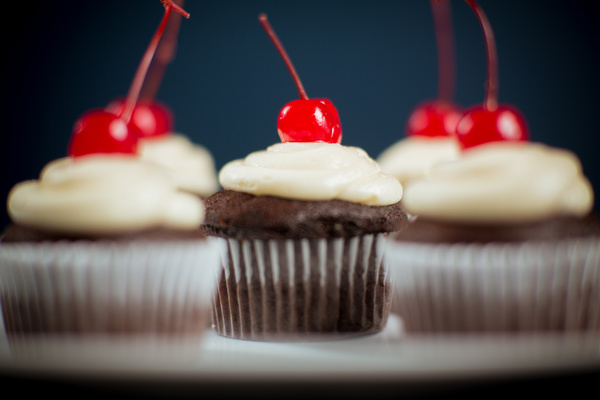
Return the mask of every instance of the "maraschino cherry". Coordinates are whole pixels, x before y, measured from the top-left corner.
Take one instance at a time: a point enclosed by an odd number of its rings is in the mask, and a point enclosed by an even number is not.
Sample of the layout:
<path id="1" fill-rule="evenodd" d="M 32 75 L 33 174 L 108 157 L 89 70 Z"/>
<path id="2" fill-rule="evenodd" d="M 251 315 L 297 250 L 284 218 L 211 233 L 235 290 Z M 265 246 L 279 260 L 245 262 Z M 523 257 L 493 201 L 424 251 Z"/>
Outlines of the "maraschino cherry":
<path id="1" fill-rule="evenodd" d="M 409 116 L 406 127 L 406 136 L 443 137 L 455 135 L 456 126 L 462 115 L 462 109 L 453 102 L 455 86 L 454 81 L 455 77 L 454 44 L 450 5 L 449 1 L 441 0 L 430 0 L 433 15 L 436 38 L 438 59 L 438 97 L 434 100 L 425 101 L 416 106 Z"/>
<path id="2" fill-rule="evenodd" d="M 329 99 L 309 99 L 297 74 L 285 50 L 268 21 L 266 16 L 263 12 L 259 17 L 259 21 L 273 42 L 276 48 L 283 59 L 294 80 L 300 96 L 300 100 L 294 100 L 286 104 L 279 113 L 277 124 L 278 133 L 282 142 L 315 142 L 340 143 L 342 134 L 338 111 Z"/>
<path id="3" fill-rule="evenodd" d="M 460 144 L 463 149 L 467 149 L 482 144 L 495 141 L 526 141 L 529 137 L 526 121 L 520 112 L 513 106 L 504 104 L 498 105 L 498 86 L 497 55 L 493 31 L 487 17 L 479 5 L 473 0 L 465 0 L 474 11 L 480 23 L 485 40 L 487 57 L 488 75 L 486 85 L 486 95 L 483 105 L 470 108 L 463 115 L 458 123 L 456 132 Z"/>
<path id="4" fill-rule="evenodd" d="M 118 114 L 105 110 L 91 110 L 85 113 L 75 122 L 67 153 L 74 158 L 94 153 L 114 153 L 135 154 L 137 150 L 137 140 L 142 136 L 142 132 L 132 121 L 132 115 L 138 99 L 143 82 L 171 12 L 173 10 L 188 18 L 189 14 L 170 0 L 161 0 L 165 9 L 164 16 L 149 45 L 138 67 L 133 81 L 122 107 Z"/>

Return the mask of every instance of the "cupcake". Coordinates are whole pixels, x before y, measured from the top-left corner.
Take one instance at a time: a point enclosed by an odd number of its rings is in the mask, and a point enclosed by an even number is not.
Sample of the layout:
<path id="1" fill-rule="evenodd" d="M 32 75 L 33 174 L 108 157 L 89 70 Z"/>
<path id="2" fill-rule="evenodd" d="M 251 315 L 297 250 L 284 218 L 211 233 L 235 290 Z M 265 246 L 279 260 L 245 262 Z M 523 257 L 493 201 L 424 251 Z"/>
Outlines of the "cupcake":
<path id="1" fill-rule="evenodd" d="M 388 234 L 402 228 L 406 223 L 406 216 L 398 204 L 402 191 L 400 184 L 392 177 L 381 173 L 377 164 L 360 149 L 333 143 L 280 143 L 225 165 L 219 175 L 223 189 L 206 199 L 206 218 L 203 226 L 207 233 L 222 238 L 228 244 L 223 259 L 223 269 L 213 303 L 213 323 L 217 332 L 226 337 L 255 340 L 291 340 L 330 337 L 340 337 L 378 332 L 385 327 L 390 311 L 392 288 L 383 254 Z"/>
<path id="2" fill-rule="evenodd" d="M 199 232 L 198 228 L 204 218 L 204 208 L 200 198 L 179 191 L 163 168 L 131 156 L 107 154 L 94 154 L 76 158 L 68 157 L 51 162 L 43 170 L 38 180 L 19 183 L 9 192 L 8 211 L 13 223 L 4 231 L 0 243 L 0 297 L 6 330 L 10 334 L 93 333 L 130 334 L 200 334 L 206 328 L 210 298 L 219 264 L 219 244 Z"/>
<path id="3" fill-rule="evenodd" d="M 0 238 L 0 299 L 5 327 L 9 335 L 26 334 L 83 333 L 90 334 L 199 335 L 207 328 L 210 299 L 220 265 L 218 242 L 201 233 L 199 228 L 204 218 L 204 206 L 200 197 L 180 189 L 179 184 L 164 166 L 141 158 L 138 153 L 140 132 L 131 119 L 139 93 L 139 87 L 128 94 L 123 112 L 118 114 L 104 110 L 92 110 L 85 113 L 76 121 L 66 157 L 49 163 L 41 172 L 39 179 L 19 183 L 10 191 L 7 202 L 8 213 L 12 221 Z M 168 20 L 171 9 L 183 12 L 170 1 L 165 1 L 163 23 Z M 160 36 L 160 29 L 147 49 L 145 59 L 153 52 Z M 146 71 L 140 67 L 133 81 L 141 82 Z"/>
<path id="4" fill-rule="evenodd" d="M 552 332 L 598 332 L 600 324 L 600 221 L 593 211 L 593 190 L 576 155 L 569 151 L 530 141 L 527 124 L 521 113 L 512 105 L 497 103 L 498 82 L 495 47 L 491 27 L 484 12 L 475 1 L 468 0 L 482 27 L 488 55 L 488 76 L 484 103 L 466 110 L 456 126 L 456 137 L 461 149 L 458 159 L 434 165 L 425 176 L 406 183 L 403 204 L 408 213 L 416 216 L 408 227 L 390 240 L 386 253 L 395 284 L 397 307 L 407 333 L 494 332 L 533 332 L 537 334 Z"/>
<path id="5" fill-rule="evenodd" d="M 403 188 L 395 178 L 381 173 L 379 165 L 360 148 L 341 146 L 341 126 L 337 110 L 329 99 L 309 99 L 304 91 L 295 71 L 265 15 L 261 13 L 259 20 L 283 57 L 296 82 L 301 98 L 285 105 L 279 114 L 277 128 L 282 142 L 252 153 L 244 159 L 229 162 L 218 172 L 222 189 L 206 199 L 206 217 L 203 227 L 208 234 L 218 237 L 228 245 L 222 259 L 222 271 L 213 302 L 212 321 L 217 334 L 231 338 L 268 341 L 287 340 L 306 340 L 352 336 L 378 332 L 386 326 L 391 304 L 391 284 L 383 254 L 388 234 L 402 228 L 407 223 L 406 216 L 399 205 Z"/>
<path id="6" fill-rule="evenodd" d="M 387 255 L 394 278 L 398 310 L 407 332 L 519 332 L 600 331 L 600 221 L 592 211 L 593 197 L 592 187 L 582 173 L 579 161 L 572 153 L 537 143 L 502 143 L 496 142 L 471 148 L 459 161 L 438 164 L 427 177 L 406 185 L 403 201 L 407 211 L 417 216 L 410 226 L 395 235 L 388 245 Z"/>

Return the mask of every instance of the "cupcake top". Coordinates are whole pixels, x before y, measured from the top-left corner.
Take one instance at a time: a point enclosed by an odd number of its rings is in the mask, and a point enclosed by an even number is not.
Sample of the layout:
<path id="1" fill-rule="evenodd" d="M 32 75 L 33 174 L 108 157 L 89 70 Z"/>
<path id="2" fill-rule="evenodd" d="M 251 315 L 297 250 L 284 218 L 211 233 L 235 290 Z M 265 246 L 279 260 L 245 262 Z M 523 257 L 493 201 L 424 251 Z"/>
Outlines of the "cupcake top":
<path id="1" fill-rule="evenodd" d="M 406 185 L 403 203 L 406 211 L 421 218 L 456 223 L 479 224 L 514 224 L 538 221 L 559 216 L 569 216 L 582 217 L 590 213 L 593 206 L 593 191 L 590 183 L 583 174 L 580 161 L 572 152 L 537 143 L 500 141 L 480 145 L 465 151 L 458 160 L 436 164 L 425 177 L 410 182 Z"/>
<path id="2" fill-rule="evenodd" d="M 226 189 L 257 195 L 267 195 L 290 199 L 305 200 L 330 200 L 335 199 L 367 205 L 379 206 L 397 203 L 402 197 L 402 186 L 395 178 L 381 172 L 379 165 L 360 148 L 344 146 L 338 143 L 310 142 L 288 142 L 275 144 L 262 151 L 253 152 L 244 159 L 231 161 L 222 168 L 219 174 L 220 184 Z"/>
<path id="3" fill-rule="evenodd" d="M 402 196 L 402 186 L 396 179 L 381 172 L 378 164 L 360 148 L 343 146 L 337 143 L 309 142 L 289 142 L 270 146 L 267 150 L 252 153 L 242 160 L 236 160 L 224 165 L 219 174 L 220 182 L 224 189 L 206 198 L 206 219 L 203 227 L 208 234 L 231 238 L 260 239 L 275 239 L 298 238 L 313 239 L 357 236 L 376 233 L 397 231 L 407 226 L 407 216 L 398 203 Z"/>
<path id="4" fill-rule="evenodd" d="M 460 150 L 455 138 L 448 136 L 423 136 L 416 135 L 409 136 L 397 142 L 381 153 L 377 160 L 381 167 L 382 171 L 393 176 L 404 185 L 408 180 L 422 177 L 428 173 L 432 166 L 439 162 L 455 160 L 459 157 Z"/>
<path id="5" fill-rule="evenodd" d="M 139 155 L 142 159 L 154 162 L 163 166 L 179 188 L 202 197 L 206 197 L 215 192 L 218 188 L 217 175 L 212 154 L 204 147 L 193 143 L 185 136 L 174 133 L 147 138 L 140 140 L 138 150 Z"/>
<path id="6" fill-rule="evenodd" d="M 163 167 L 131 155 L 97 153 L 75 158 L 67 157 L 53 161 L 44 167 L 38 180 L 25 181 L 15 185 L 9 194 L 7 202 L 8 213 L 15 224 L 42 230 L 69 235 L 95 236 L 119 234 L 158 228 L 166 228 L 180 230 L 196 230 L 204 219 L 204 205 L 197 196 L 179 191 L 174 182 Z"/>

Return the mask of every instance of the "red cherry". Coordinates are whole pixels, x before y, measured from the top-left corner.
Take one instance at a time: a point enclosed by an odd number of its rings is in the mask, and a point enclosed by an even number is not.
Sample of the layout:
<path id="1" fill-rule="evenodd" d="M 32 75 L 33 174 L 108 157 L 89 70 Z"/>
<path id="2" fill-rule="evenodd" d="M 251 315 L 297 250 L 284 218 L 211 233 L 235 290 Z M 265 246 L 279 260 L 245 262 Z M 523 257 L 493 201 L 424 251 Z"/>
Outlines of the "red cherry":
<path id="1" fill-rule="evenodd" d="M 282 109 L 279 114 L 277 123 L 278 133 L 282 142 L 315 142 L 340 143 L 342 134 L 341 125 L 338 111 L 329 99 L 309 99 L 290 59 L 264 14 L 259 15 L 259 21 L 271 39 L 290 72 L 299 92 L 300 99 L 289 102 Z"/>
<path id="2" fill-rule="evenodd" d="M 425 136 L 429 137 L 448 136 L 454 136 L 457 124 L 462 115 L 460 108 L 454 104 L 450 102 L 439 100 L 427 101 L 420 104 L 412 111 L 407 122 L 406 131 L 407 136 Z"/>
<path id="3" fill-rule="evenodd" d="M 482 144 L 495 141 L 525 141 L 529 139 L 527 124 L 523 116 L 515 107 L 508 105 L 498 105 L 497 95 L 498 89 L 497 55 L 493 32 L 488 19 L 481 7 L 473 0 L 465 0 L 476 14 L 482 29 L 486 46 L 488 74 L 486 85 L 486 95 L 483 105 L 473 107 L 466 111 L 457 126 L 457 137 L 463 150 Z"/>
<path id="4" fill-rule="evenodd" d="M 141 100 L 137 102 L 133 110 L 130 123 L 134 125 L 139 131 L 142 137 L 152 137 L 164 135 L 173 131 L 173 114 L 169 107 L 162 103 L 155 101 L 150 102 Z M 126 103 L 126 99 L 119 99 L 110 103 L 105 110 L 120 116 L 124 109 Z"/>
<path id="5" fill-rule="evenodd" d="M 123 119 L 112 113 L 102 110 L 91 110 L 81 116 L 74 125 L 71 139 L 68 150 L 68 154 L 73 157 L 77 157 L 95 153 L 117 153 L 132 154 L 136 153 L 137 147 L 137 137 L 139 134 L 134 127 L 129 126 Z"/>
<path id="6" fill-rule="evenodd" d="M 315 99 L 311 100 L 306 100 L 299 99 L 290 102 L 284 106 L 279 115 L 277 125 L 280 138 L 282 142 L 316 142 L 341 143 L 341 128 L 336 110 L 328 105 L 325 101 Z"/>
<path id="7" fill-rule="evenodd" d="M 457 125 L 456 132 L 459 141 L 463 149 L 494 141 L 527 141 L 529 138 L 526 121 L 520 112 L 513 107 L 506 105 L 502 105 L 493 111 L 487 110 L 480 106 L 467 110 Z"/>

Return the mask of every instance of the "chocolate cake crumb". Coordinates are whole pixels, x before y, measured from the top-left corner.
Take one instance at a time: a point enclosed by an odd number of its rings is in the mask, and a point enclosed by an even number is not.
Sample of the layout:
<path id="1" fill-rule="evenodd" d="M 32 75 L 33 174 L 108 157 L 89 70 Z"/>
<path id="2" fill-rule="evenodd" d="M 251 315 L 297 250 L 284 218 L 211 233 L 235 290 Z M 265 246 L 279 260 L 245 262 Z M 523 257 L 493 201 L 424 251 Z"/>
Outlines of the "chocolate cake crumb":
<path id="1" fill-rule="evenodd" d="M 583 218 L 571 216 L 559 216 L 541 221 L 516 224 L 491 225 L 464 224 L 436 221 L 418 216 L 406 229 L 393 235 L 395 240 L 432 243 L 458 243 L 517 242 L 531 240 L 552 240 L 581 237 L 600 236 L 600 217 L 593 213 Z"/>
<path id="2" fill-rule="evenodd" d="M 202 228 L 207 234 L 236 239 L 292 239 L 305 238 L 310 239 L 350 237 L 383 232 L 394 232 L 403 229 L 408 223 L 406 214 L 398 203 L 384 206 L 371 206 L 340 200 L 300 200 L 269 196 L 256 196 L 251 194 L 229 190 L 221 190 L 205 199 L 206 217 Z"/>

